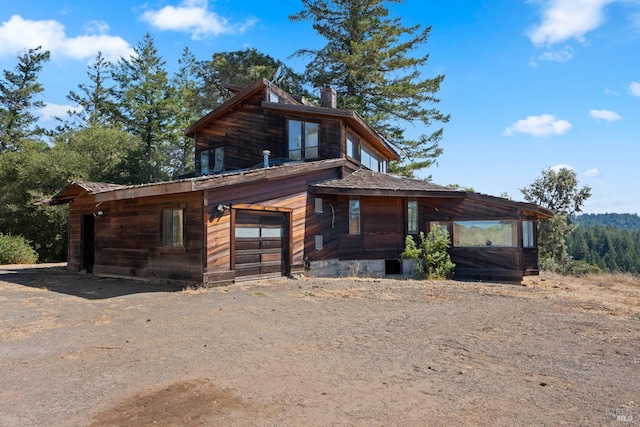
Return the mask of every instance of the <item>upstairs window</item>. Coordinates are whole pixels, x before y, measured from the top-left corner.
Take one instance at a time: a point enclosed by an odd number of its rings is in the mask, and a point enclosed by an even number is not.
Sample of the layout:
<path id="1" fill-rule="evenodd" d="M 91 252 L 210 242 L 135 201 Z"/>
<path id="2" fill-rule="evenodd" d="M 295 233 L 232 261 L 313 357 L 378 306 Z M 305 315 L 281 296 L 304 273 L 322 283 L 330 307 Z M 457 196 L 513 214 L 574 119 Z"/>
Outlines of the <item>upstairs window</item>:
<path id="1" fill-rule="evenodd" d="M 355 160 L 360 160 L 360 139 L 356 135 L 351 132 L 347 132 L 347 156 Z"/>
<path id="2" fill-rule="evenodd" d="M 288 126 L 289 130 L 288 139 L 289 158 L 295 160 L 313 159 L 319 157 L 319 153 L 318 149 L 319 143 L 319 125 L 315 123 L 290 120 Z"/>
<path id="3" fill-rule="evenodd" d="M 200 154 L 200 165 L 201 175 L 206 175 L 210 174 L 210 167 L 209 165 L 210 155 L 209 151 L 202 151 Z"/>
<path id="4" fill-rule="evenodd" d="M 361 151 L 361 161 L 362 165 L 376 172 L 380 171 L 380 162 L 377 156 L 370 150 L 362 146 Z"/>
<path id="5" fill-rule="evenodd" d="M 184 232 L 183 209 L 168 209 L 162 211 L 162 245 L 165 247 L 184 247 Z"/>

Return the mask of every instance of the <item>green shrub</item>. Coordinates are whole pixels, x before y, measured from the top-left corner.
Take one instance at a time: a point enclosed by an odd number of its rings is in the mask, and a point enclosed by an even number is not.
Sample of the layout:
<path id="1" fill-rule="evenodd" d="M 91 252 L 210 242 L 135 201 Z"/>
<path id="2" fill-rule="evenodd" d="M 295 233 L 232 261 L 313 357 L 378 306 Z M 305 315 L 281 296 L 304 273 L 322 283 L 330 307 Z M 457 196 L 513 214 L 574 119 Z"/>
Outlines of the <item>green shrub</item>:
<path id="1" fill-rule="evenodd" d="M 451 260 L 448 251 L 450 244 L 450 240 L 448 230 L 435 225 L 425 237 L 424 232 L 420 232 L 420 244 L 418 247 L 412 236 L 407 236 L 405 240 L 405 248 L 401 255 L 402 259 L 412 259 L 416 261 L 417 270 L 423 278 L 432 279 L 448 279 L 453 277 L 455 265 Z"/>
<path id="2" fill-rule="evenodd" d="M 0 264 L 31 264 L 37 261 L 38 257 L 34 249 L 30 245 L 28 241 L 21 236 L 15 236 L 0 234 Z"/>

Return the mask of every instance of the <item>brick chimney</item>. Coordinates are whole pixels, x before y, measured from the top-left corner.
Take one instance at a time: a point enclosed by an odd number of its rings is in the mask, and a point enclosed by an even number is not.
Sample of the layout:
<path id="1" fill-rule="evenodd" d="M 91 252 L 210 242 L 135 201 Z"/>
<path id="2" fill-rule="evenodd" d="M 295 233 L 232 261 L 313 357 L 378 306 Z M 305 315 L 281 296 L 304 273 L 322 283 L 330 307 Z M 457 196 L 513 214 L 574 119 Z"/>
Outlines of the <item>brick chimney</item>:
<path id="1" fill-rule="evenodd" d="M 333 88 L 327 85 L 320 89 L 321 95 L 321 107 L 329 108 L 333 108 L 333 109 L 337 108 L 337 92 Z"/>

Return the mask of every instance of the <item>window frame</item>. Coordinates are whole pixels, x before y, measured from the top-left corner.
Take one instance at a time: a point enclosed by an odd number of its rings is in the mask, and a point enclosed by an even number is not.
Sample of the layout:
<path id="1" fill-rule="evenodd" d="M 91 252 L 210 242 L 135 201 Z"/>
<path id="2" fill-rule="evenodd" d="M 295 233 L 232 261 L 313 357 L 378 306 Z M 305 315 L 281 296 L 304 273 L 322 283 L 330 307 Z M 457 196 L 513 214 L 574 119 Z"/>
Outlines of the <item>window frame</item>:
<path id="1" fill-rule="evenodd" d="M 526 249 L 531 249 L 537 247 L 536 242 L 535 221 L 531 220 L 522 220 L 522 247 Z"/>
<path id="2" fill-rule="evenodd" d="M 419 225 L 419 210 L 418 201 L 414 199 L 408 199 L 407 202 L 407 234 L 418 234 Z"/>
<path id="3" fill-rule="evenodd" d="M 287 119 L 287 147 L 288 157 L 293 160 L 306 160 L 319 159 L 320 155 L 319 151 L 320 145 L 320 123 L 315 122 L 291 119 Z M 295 128 L 296 132 L 295 134 L 297 138 L 300 138 L 300 142 L 291 139 L 295 135 L 292 131 L 294 123 L 298 123 L 300 128 Z M 310 146 L 310 141 L 314 140 L 313 135 L 315 135 L 315 144 Z M 311 128 L 315 128 L 315 133 L 310 132 Z M 298 156 L 292 156 L 292 153 L 296 153 L 299 152 Z"/>
<path id="4" fill-rule="evenodd" d="M 518 220 L 462 220 L 462 221 L 452 221 L 453 234 L 452 239 L 452 246 L 456 248 L 494 248 L 511 249 L 519 247 L 518 236 Z M 498 228 L 498 235 L 494 231 L 491 235 L 489 230 L 497 226 L 500 227 L 510 225 L 510 244 L 496 244 L 506 242 L 507 238 L 502 242 L 494 242 L 490 237 L 501 237 L 500 235 L 503 231 Z M 467 233 L 460 232 L 460 226 L 470 229 Z M 469 244 L 463 242 L 477 240 L 476 244 Z M 483 231 L 488 234 L 482 236 Z M 482 239 L 477 239 L 479 235 Z"/>
<path id="5" fill-rule="evenodd" d="M 186 247 L 185 220 L 185 208 L 173 208 L 171 209 L 163 209 L 161 212 L 161 247 L 168 249 L 182 249 Z"/>
<path id="6" fill-rule="evenodd" d="M 349 235 L 361 235 L 361 206 L 359 197 L 350 197 L 349 202 L 349 212 L 348 227 Z"/>

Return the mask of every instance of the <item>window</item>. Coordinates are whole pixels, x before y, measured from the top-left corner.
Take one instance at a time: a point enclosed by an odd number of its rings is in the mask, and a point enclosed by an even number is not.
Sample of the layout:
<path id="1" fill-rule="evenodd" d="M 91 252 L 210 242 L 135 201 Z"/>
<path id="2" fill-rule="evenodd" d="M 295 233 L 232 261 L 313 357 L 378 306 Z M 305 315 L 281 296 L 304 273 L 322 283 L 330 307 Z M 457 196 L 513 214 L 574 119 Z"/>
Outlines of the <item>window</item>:
<path id="1" fill-rule="evenodd" d="M 200 154 L 200 166 L 201 174 L 203 175 L 207 175 L 210 173 L 209 160 L 209 151 L 202 151 Z"/>
<path id="2" fill-rule="evenodd" d="M 409 200 L 407 206 L 407 225 L 408 231 L 407 229 L 408 234 L 418 234 L 418 205 L 417 201 L 413 200 Z"/>
<path id="3" fill-rule="evenodd" d="M 315 235 L 315 249 L 319 251 L 323 249 L 323 236 L 321 235 Z"/>
<path id="4" fill-rule="evenodd" d="M 534 221 L 522 221 L 523 237 L 523 248 L 531 248 L 535 247 L 534 238 Z"/>
<path id="5" fill-rule="evenodd" d="M 349 234 L 355 235 L 360 234 L 360 200 L 357 198 L 353 198 L 349 200 Z"/>
<path id="6" fill-rule="evenodd" d="M 214 160 L 214 164 L 213 171 L 214 173 L 221 172 L 224 170 L 224 147 L 219 147 L 215 149 Z"/>
<path id="7" fill-rule="evenodd" d="M 360 160 L 360 141 L 358 137 L 349 131 L 347 134 L 347 156 L 352 158 L 356 160 Z"/>
<path id="8" fill-rule="evenodd" d="M 183 231 L 184 227 L 183 216 L 183 209 L 170 209 L 168 210 L 163 210 L 162 242 L 164 247 L 184 247 L 184 235 Z"/>
<path id="9" fill-rule="evenodd" d="M 289 123 L 289 141 L 288 145 L 289 151 L 289 158 L 295 160 L 318 158 L 319 154 L 318 148 L 319 144 L 319 125 L 316 123 L 305 122 L 290 120 Z"/>
<path id="10" fill-rule="evenodd" d="M 322 213 L 323 211 L 323 202 L 322 198 L 317 198 L 316 196 L 315 201 L 315 213 Z"/>
<path id="11" fill-rule="evenodd" d="M 380 163 L 378 157 L 370 150 L 362 146 L 361 151 L 361 161 L 362 165 L 376 172 L 380 171 Z"/>
<path id="12" fill-rule="evenodd" d="M 517 221 L 457 221 L 453 223 L 453 245 L 457 247 L 517 247 Z"/>

